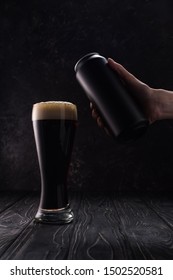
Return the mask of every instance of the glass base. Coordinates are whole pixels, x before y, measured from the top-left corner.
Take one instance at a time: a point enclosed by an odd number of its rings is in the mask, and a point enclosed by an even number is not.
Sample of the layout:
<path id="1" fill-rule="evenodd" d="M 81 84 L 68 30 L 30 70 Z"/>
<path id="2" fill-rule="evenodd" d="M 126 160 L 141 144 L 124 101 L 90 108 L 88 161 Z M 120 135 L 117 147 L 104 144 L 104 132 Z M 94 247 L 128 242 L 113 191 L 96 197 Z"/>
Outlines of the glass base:
<path id="1" fill-rule="evenodd" d="M 68 204 L 65 208 L 52 210 L 47 209 L 43 209 L 39 208 L 37 213 L 35 217 L 35 221 L 40 223 L 55 224 L 64 224 L 72 222 L 74 217 L 73 213 L 71 209 Z"/>

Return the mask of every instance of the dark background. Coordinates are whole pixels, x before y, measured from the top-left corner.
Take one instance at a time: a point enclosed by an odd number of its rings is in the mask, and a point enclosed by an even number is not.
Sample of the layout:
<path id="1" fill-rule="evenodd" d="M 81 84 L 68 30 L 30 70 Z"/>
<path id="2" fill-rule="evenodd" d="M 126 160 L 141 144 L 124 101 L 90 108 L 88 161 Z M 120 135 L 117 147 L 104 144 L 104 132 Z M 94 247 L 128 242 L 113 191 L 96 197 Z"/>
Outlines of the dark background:
<path id="1" fill-rule="evenodd" d="M 89 52 L 95 51 L 107 57 L 111 57 L 122 64 L 140 79 L 153 87 L 173 89 L 173 6 L 172 1 L 163 0 L 95 0 L 75 1 L 65 0 L 31 0 L 26 1 L 6 0 L 0 2 L 0 146 L 0 189 L 40 190 L 40 178 L 31 120 L 32 104 L 39 101 L 56 100 L 66 100 L 76 103 L 78 107 L 79 120 L 72 160 L 69 182 L 69 186 L 95 191 L 114 189 L 118 191 L 128 190 L 151 191 L 171 190 L 173 182 L 173 120 L 160 121 L 152 125 L 145 136 L 141 139 L 134 143 L 123 145 L 118 144 L 100 130 L 92 119 L 88 101 L 76 80 L 74 70 L 74 65 L 79 58 Z"/>

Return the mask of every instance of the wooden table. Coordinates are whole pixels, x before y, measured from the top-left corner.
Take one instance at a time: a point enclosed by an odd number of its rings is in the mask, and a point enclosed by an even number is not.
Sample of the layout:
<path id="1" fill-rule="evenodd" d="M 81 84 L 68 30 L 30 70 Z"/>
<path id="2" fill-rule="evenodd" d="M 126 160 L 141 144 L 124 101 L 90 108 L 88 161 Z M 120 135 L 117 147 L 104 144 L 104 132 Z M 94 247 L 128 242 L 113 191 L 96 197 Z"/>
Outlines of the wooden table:
<path id="1" fill-rule="evenodd" d="M 0 259 L 68 259 L 72 260 L 79 259 L 143 259 L 173 259 L 173 198 L 172 194 L 148 195 L 150 194 L 119 194 L 111 192 L 109 194 L 103 193 L 89 193 L 70 189 L 70 204 L 74 211 L 75 219 L 71 224 L 63 225 L 51 225 L 34 223 L 33 219 L 38 207 L 39 197 L 39 193 L 5 192 L 1 192 L 0 197 Z"/>

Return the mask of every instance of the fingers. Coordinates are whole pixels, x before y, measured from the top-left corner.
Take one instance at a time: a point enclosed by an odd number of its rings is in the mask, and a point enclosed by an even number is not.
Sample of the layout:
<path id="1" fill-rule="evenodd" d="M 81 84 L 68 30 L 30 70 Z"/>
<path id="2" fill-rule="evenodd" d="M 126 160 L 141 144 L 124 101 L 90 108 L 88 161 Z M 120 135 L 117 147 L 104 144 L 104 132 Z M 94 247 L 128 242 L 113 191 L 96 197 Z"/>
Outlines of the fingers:
<path id="1" fill-rule="evenodd" d="M 98 114 L 92 103 L 90 103 L 90 105 L 92 116 L 95 120 L 98 118 Z"/>
<path id="2" fill-rule="evenodd" d="M 90 103 L 90 107 L 92 112 L 92 117 L 96 120 L 99 127 L 103 127 L 103 123 L 96 109 L 93 105 L 94 104 Z"/>
<path id="3" fill-rule="evenodd" d="M 97 124 L 100 128 L 105 129 L 103 130 L 107 133 L 106 134 L 110 135 L 109 131 L 108 130 L 105 126 L 98 112 L 97 111 L 97 110 L 93 104 L 91 103 L 90 102 L 90 107 L 92 114 L 93 119 L 95 119 L 97 123 Z"/>

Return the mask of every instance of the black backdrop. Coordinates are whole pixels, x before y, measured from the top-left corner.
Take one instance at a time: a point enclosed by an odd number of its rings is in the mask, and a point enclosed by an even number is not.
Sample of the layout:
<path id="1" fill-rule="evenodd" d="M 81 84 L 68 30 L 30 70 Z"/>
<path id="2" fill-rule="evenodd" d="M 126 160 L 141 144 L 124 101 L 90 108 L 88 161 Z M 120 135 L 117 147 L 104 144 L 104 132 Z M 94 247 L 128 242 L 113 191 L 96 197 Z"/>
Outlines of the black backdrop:
<path id="1" fill-rule="evenodd" d="M 0 3 L 0 92 L 0 189 L 9 189 L 38 190 L 40 186 L 40 178 L 31 120 L 32 104 L 39 101 L 54 100 L 66 100 L 76 103 L 78 107 L 79 120 L 70 173 L 69 186 L 99 191 L 112 189 L 119 190 L 171 190 L 173 182 L 173 120 L 168 120 L 157 122 L 150 127 L 148 133 L 137 142 L 123 146 L 119 145 L 101 131 L 92 119 L 88 101 L 75 78 L 74 65 L 79 58 L 86 53 L 96 51 L 107 57 L 112 57 L 123 65 L 139 78 L 151 86 L 173 89 L 173 16 L 173 4 L 167 0 L 129 0 L 87 0 L 83 1 L 59 0 L 18 0 L 5 0 Z"/>

